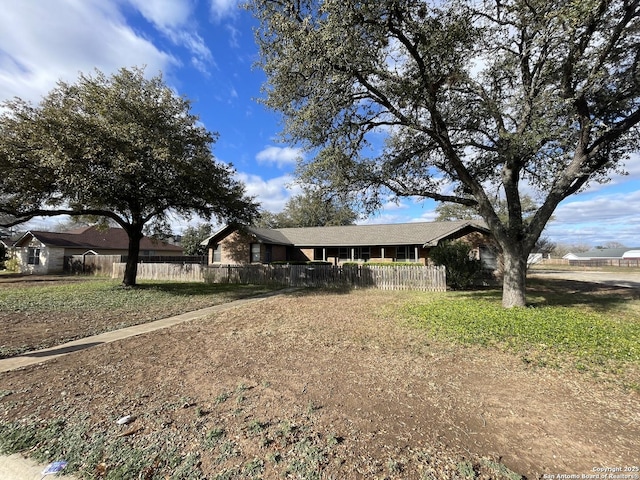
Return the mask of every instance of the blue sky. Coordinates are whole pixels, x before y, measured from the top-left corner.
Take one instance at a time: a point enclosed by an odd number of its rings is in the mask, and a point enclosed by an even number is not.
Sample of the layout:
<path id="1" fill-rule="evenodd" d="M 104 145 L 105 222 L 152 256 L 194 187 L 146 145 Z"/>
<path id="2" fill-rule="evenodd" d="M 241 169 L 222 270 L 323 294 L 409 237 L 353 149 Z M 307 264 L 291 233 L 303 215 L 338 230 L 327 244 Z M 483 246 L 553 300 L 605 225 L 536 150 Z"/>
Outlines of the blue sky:
<path id="1" fill-rule="evenodd" d="M 292 177 L 298 152 L 293 146 L 277 143 L 281 120 L 276 113 L 267 110 L 256 101 L 265 78 L 263 73 L 254 66 L 258 53 L 252 30 L 256 23 L 249 13 L 239 8 L 237 0 L 3 0 L 0 12 L 0 101 L 16 96 L 36 102 L 54 86 L 57 80 L 74 81 L 80 72 L 89 73 L 95 68 L 111 73 L 122 67 L 145 66 L 150 76 L 162 72 L 166 83 L 193 101 L 193 110 L 209 130 L 219 133 L 219 140 L 214 146 L 214 154 L 222 161 L 232 163 L 251 195 L 255 195 L 265 209 L 274 212 L 281 211 L 289 197 L 299 191 Z M 613 240 L 634 247 L 640 246 L 640 155 L 635 154 L 627 164 L 628 176 L 615 176 L 608 185 L 594 185 L 585 192 L 570 198 L 560 205 L 546 233 L 552 240 L 563 243 L 600 245 Z M 388 204 L 379 214 L 359 223 L 395 223 L 434 220 L 435 203 L 405 200 L 399 205 Z M 52 221 L 35 220 L 28 224 L 29 228 L 51 227 Z M 176 217 L 172 224 L 179 234 L 189 223 Z"/>

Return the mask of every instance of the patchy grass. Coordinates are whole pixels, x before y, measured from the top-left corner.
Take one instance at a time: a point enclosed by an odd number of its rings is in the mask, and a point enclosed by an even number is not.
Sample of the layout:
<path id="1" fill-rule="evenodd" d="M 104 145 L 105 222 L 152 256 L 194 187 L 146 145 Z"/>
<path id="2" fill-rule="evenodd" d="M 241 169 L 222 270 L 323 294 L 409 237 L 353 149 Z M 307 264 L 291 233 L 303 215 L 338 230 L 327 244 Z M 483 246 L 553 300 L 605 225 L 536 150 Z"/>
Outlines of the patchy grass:
<path id="1" fill-rule="evenodd" d="M 0 312 L 70 312 L 80 310 L 100 310 L 121 309 L 126 311 L 137 310 L 150 306 L 167 306 L 179 301 L 186 301 L 186 304 L 199 304 L 202 298 L 214 296 L 229 300 L 271 290 L 268 288 L 243 285 L 193 283 L 181 283 L 141 281 L 136 288 L 126 288 L 116 281 L 100 279 L 89 279 L 85 281 L 42 286 L 36 285 L 13 285 L 0 288 Z"/>
<path id="2" fill-rule="evenodd" d="M 21 282 L 0 284 L 0 326 L 4 330 L 0 347 L 0 358 L 10 357 L 28 351 L 57 345 L 73 340 L 133 325 L 139 324 L 275 290 L 267 286 L 141 281 L 137 288 L 124 288 L 117 281 L 91 278 L 37 282 Z"/>
<path id="3" fill-rule="evenodd" d="M 337 454 L 339 442 L 333 438 L 329 441 L 315 431 L 312 419 L 304 414 L 293 412 L 291 419 L 253 419 L 243 423 L 228 406 L 220 404 L 213 407 L 210 418 L 191 416 L 185 406 L 164 405 L 152 415 L 143 415 L 130 425 L 120 426 L 113 422 L 103 422 L 99 425 L 94 425 L 89 417 L 72 408 L 59 412 L 59 416 L 46 420 L 33 416 L 12 422 L 0 422 L 0 452 L 10 454 L 28 450 L 33 458 L 43 463 L 62 458 L 69 462 L 65 472 L 73 472 L 81 478 L 96 478 L 118 480 L 126 478 L 170 479 L 239 478 L 256 479 L 265 478 L 266 469 L 271 479 L 285 475 L 308 479 L 321 478 L 322 467 Z M 216 473 L 211 477 L 204 475 L 201 467 L 205 459 Z M 174 416 L 170 426 L 160 424 L 158 417 Z"/>
<path id="4" fill-rule="evenodd" d="M 46 462 L 65 458 L 81 478 L 365 478 L 397 480 L 417 478 L 458 479 L 518 479 L 513 470 L 534 478 L 547 471 L 589 471 L 594 464 L 608 464 L 612 454 L 628 463 L 636 451 L 637 426 L 633 421 L 637 404 L 631 396 L 572 371 L 554 372 L 523 366 L 518 359 L 490 347 L 461 347 L 449 341 L 432 341 L 432 336 L 398 322 L 393 314 L 409 302 L 412 306 L 448 299 L 499 304 L 499 294 L 493 291 L 447 295 L 368 291 L 344 292 L 303 292 L 230 310 L 200 321 L 78 352 L 47 364 L 2 374 L 4 392 L 0 393 L 0 439 L 6 439 L 0 451 L 24 450 Z M 117 425 L 116 420 L 127 413 L 136 417 L 130 425 Z M 552 441 L 538 442 L 541 431 L 553 432 Z M 535 308 L 544 308 L 543 290 Z M 564 303 L 561 308 L 581 308 Z"/>
<path id="5" fill-rule="evenodd" d="M 626 363 L 640 366 L 640 301 L 634 293 L 613 295 L 604 293 L 579 291 L 579 282 L 546 281 L 530 281 L 530 307 L 505 309 L 501 305 L 501 291 L 463 292 L 422 296 L 401 308 L 401 315 L 410 325 L 426 331 L 438 339 L 465 344 L 473 344 L 504 349 L 519 354 L 524 362 L 547 366 L 560 366 L 570 362 L 579 370 L 614 371 Z"/>

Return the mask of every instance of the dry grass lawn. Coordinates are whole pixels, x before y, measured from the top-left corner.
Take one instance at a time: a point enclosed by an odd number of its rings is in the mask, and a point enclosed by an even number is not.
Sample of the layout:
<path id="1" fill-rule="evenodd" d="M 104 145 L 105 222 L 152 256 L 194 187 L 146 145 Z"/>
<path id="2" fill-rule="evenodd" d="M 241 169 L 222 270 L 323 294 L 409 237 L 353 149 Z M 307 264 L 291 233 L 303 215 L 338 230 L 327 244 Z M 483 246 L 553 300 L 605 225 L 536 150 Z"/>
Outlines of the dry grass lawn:
<path id="1" fill-rule="evenodd" d="M 6 425 L 19 419 L 56 438 L 47 445 L 48 457 L 68 457 L 84 476 L 99 478 L 334 478 L 444 479 L 449 478 L 518 478 L 507 469 L 532 479 L 547 474 L 590 474 L 594 467 L 638 465 L 640 448 L 640 394 L 576 371 L 532 367 L 515 355 L 488 348 L 455 345 L 429 338 L 424 332 L 407 327 L 395 317 L 399 307 L 419 294 L 373 291 L 305 292 L 278 297 L 168 329 L 75 353 L 51 362 L 0 375 L 0 421 Z M 136 416 L 132 424 L 118 425 L 116 420 L 126 414 Z"/>

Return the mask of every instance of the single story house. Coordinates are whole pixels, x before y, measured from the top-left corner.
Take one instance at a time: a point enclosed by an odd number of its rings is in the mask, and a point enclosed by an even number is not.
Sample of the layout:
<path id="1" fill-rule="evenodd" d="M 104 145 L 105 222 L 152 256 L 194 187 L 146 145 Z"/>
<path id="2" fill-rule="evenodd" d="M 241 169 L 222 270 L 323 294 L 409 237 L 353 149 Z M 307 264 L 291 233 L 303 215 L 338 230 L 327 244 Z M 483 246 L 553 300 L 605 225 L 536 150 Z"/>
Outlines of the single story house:
<path id="1" fill-rule="evenodd" d="M 63 272 L 65 258 L 74 255 L 128 255 L 128 234 L 122 228 L 109 228 L 105 230 L 92 227 L 85 227 L 62 233 L 39 231 L 28 231 L 13 244 L 14 255 L 18 260 L 21 272 L 42 274 Z M 147 237 L 143 237 L 140 244 L 140 257 L 157 255 L 168 256 L 178 256 L 184 254 L 181 247 Z"/>
<path id="2" fill-rule="evenodd" d="M 429 250 L 443 241 L 462 239 L 469 242 L 476 254 L 488 268 L 495 268 L 496 260 L 495 250 L 491 246 L 491 238 L 489 230 L 479 222 L 467 221 L 423 222 L 396 224 L 361 225 L 268 229 L 262 228 L 225 226 L 201 243 L 209 249 L 209 264 L 233 264 L 268 263 L 286 261 L 326 261 L 336 265 L 346 262 L 412 262 L 428 264 Z"/>
<path id="3" fill-rule="evenodd" d="M 630 248 L 625 247 L 621 248 L 597 248 L 585 252 L 571 253 L 566 254 L 561 258 L 571 260 L 617 260 L 636 259 L 640 258 L 640 247 Z"/>

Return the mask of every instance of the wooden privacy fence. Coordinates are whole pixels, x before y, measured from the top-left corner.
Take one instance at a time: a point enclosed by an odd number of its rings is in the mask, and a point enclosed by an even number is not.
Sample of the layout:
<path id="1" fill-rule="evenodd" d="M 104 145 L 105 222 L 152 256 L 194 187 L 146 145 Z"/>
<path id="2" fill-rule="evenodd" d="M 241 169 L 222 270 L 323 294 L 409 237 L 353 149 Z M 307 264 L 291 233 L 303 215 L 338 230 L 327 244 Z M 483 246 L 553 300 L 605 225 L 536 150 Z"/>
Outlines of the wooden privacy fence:
<path id="1" fill-rule="evenodd" d="M 200 282 L 204 281 L 203 271 L 206 267 L 199 264 L 184 264 L 162 263 L 139 263 L 137 279 L 160 280 L 192 282 Z M 112 278 L 124 278 L 126 263 L 114 263 L 112 267 Z"/>
<path id="2" fill-rule="evenodd" d="M 121 255 L 99 255 L 87 254 L 85 255 L 75 255 L 65 257 L 65 271 L 77 274 L 88 274 L 109 276 L 111 274 L 114 262 L 121 262 Z"/>
<path id="3" fill-rule="evenodd" d="M 128 257 L 125 255 L 102 255 L 87 254 L 81 255 L 64 256 L 64 270 L 69 273 L 113 276 L 113 264 L 126 263 Z M 146 263 L 175 264 L 201 264 L 206 265 L 207 261 L 207 256 L 193 255 L 195 256 L 139 256 L 139 264 Z"/>
<path id="4" fill-rule="evenodd" d="M 403 290 L 446 291 L 446 275 L 444 267 L 428 266 L 370 266 L 364 265 L 343 267 L 327 265 L 211 265 L 207 266 L 197 265 L 160 264 L 144 263 L 138 265 L 138 279 L 185 281 L 203 281 L 211 283 L 260 284 L 302 287 L 327 287 L 343 285 L 358 288 L 376 288 L 386 290 Z M 124 274 L 124 264 L 114 264 L 112 278 L 122 278 Z"/>

